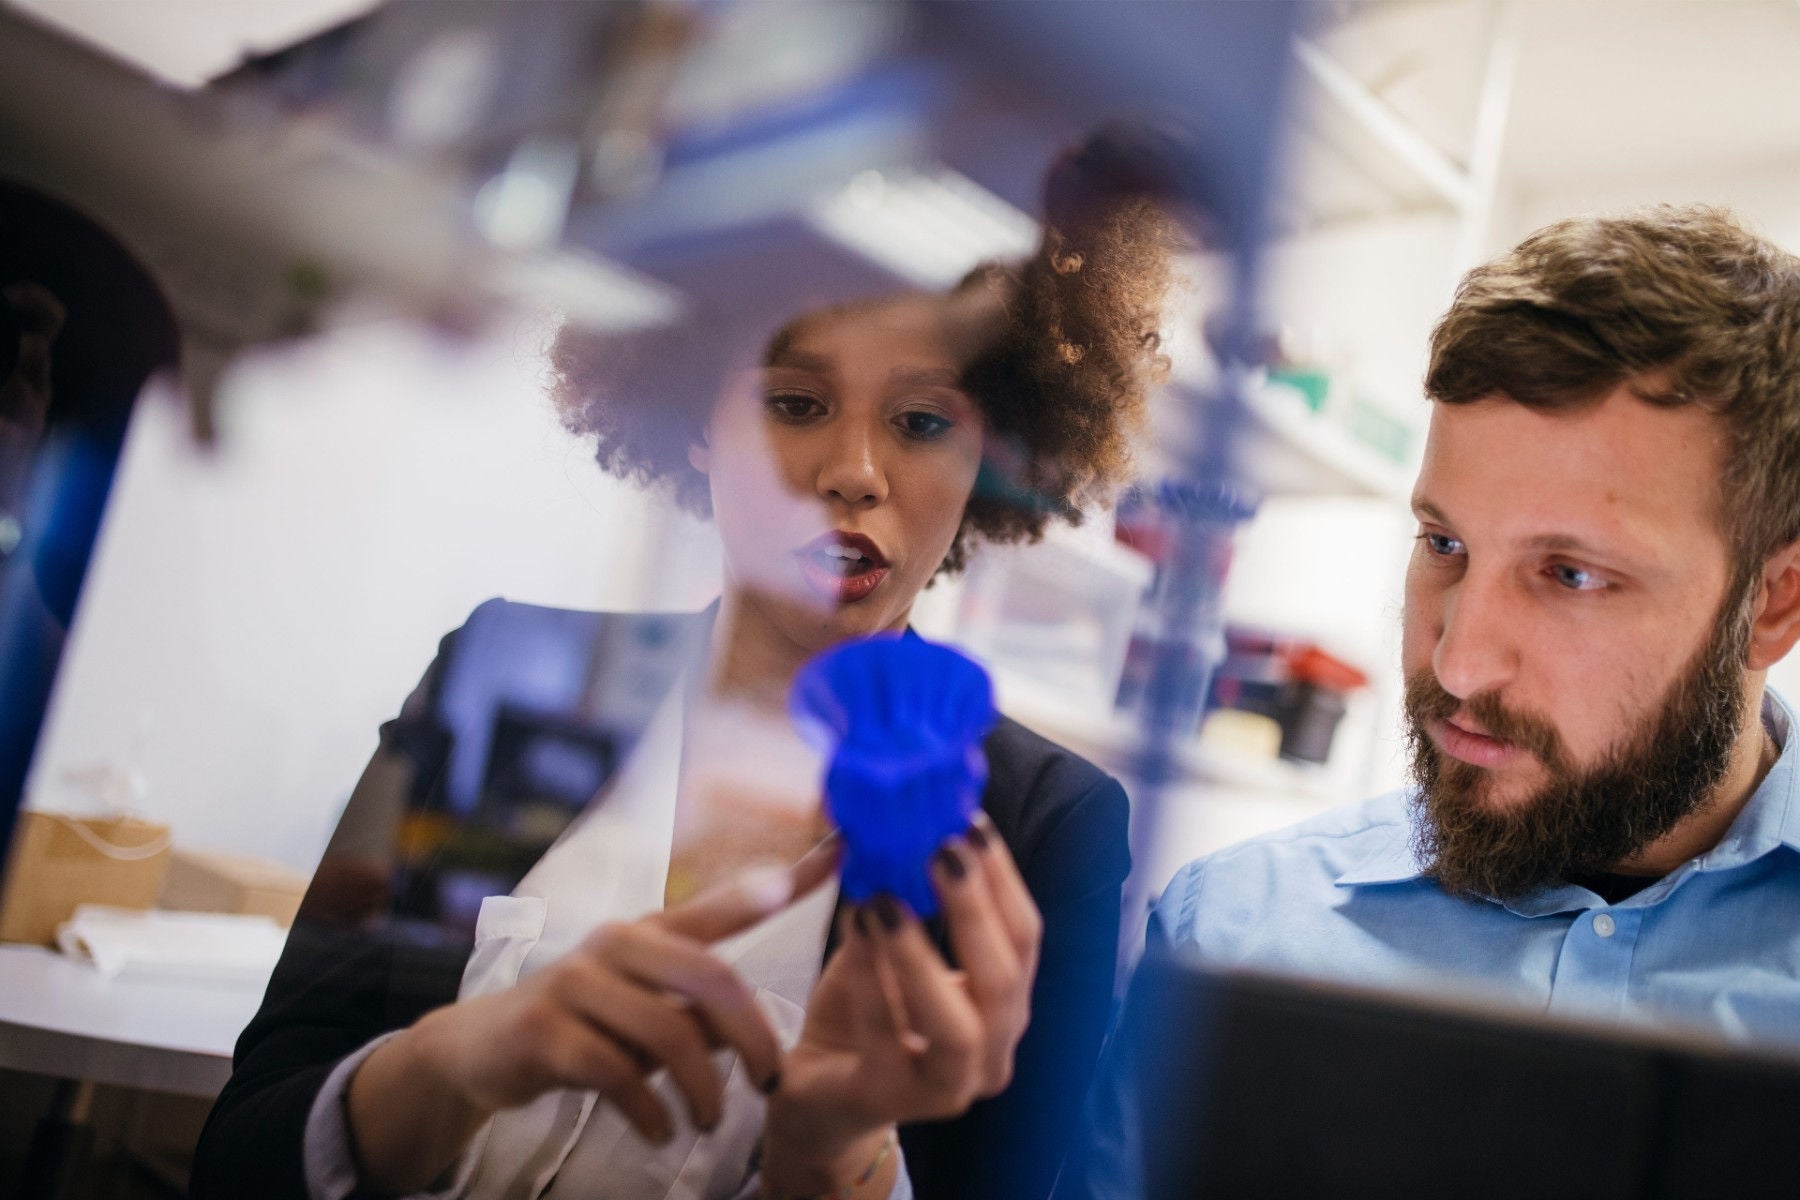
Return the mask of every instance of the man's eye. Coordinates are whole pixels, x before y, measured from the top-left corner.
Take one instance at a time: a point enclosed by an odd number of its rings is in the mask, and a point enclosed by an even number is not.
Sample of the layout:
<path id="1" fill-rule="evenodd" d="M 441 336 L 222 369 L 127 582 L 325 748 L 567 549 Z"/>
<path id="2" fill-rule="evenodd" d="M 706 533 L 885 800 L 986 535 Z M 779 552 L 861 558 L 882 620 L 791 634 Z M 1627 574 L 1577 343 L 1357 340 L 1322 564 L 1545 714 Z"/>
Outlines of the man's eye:
<path id="1" fill-rule="evenodd" d="M 1447 557 L 1457 555 L 1464 551 L 1461 541 L 1447 535 L 1422 531 L 1418 536 L 1432 555 L 1439 557 Z"/>
<path id="2" fill-rule="evenodd" d="M 1605 582 L 1593 573 L 1582 568 L 1566 564 L 1555 564 L 1549 568 L 1551 576 L 1562 586 L 1573 591 L 1593 591 L 1605 587 Z"/>
<path id="3" fill-rule="evenodd" d="M 949 431 L 954 424 L 949 418 L 937 413 L 919 410 L 903 413 L 899 419 L 899 424 L 908 437 L 923 441 L 935 440 Z"/>
<path id="4" fill-rule="evenodd" d="M 819 399 L 806 393 L 780 391 L 767 393 L 765 397 L 765 408 L 778 420 L 793 422 L 805 421 L 823 411 L 823 404 Z"/>

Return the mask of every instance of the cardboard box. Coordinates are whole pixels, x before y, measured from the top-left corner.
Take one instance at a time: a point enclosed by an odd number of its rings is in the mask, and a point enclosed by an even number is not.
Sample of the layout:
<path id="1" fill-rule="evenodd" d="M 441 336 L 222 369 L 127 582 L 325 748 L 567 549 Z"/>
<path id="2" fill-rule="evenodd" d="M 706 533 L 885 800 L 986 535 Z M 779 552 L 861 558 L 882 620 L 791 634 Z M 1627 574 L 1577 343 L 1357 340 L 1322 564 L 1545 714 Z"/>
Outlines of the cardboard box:
<path id="1" fill-rule="evenodd" d="M 161 893 L 160 906 L 165 909 L 268 916 L 285 926 L 291 925 L 309 881 L 306 875 L 277 863 L 247 856 L 179 848 L 175 848 Z"/>
<path id="2" fill-rule="evenodd" d="M 168 826 L 132 817 L 84 817 L 38 810 L 20 810 L 0 899 L 0 941 L 35 943 L 54 947 L 57 928 L 84 902 L 145 910 L 155 905 L 171 858 Z"/>

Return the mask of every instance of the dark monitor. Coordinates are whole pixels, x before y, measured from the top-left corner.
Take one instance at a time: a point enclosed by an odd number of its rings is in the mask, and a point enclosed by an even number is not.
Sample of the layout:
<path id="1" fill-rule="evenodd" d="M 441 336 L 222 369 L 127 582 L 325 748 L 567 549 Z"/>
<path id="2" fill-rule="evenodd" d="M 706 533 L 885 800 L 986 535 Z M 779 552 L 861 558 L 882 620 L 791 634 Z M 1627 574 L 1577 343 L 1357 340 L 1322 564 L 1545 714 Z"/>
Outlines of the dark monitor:
<path id="1" fill-rule="evenodd" d="M 1629 1198 L 1800 1196 L 1800 1061 L 1704 1041 L 1567 1024 L 1529 1016 L 1258 974 L 1218 972 L 1166 955 L 1145 962 L 1129 996 L 1119 1036 L 1136 1039 L 1136 1095 L 1142 1119 L 1145 1195 L 1153 1200 L 1199 1197 L 1286 1197 Z"/>

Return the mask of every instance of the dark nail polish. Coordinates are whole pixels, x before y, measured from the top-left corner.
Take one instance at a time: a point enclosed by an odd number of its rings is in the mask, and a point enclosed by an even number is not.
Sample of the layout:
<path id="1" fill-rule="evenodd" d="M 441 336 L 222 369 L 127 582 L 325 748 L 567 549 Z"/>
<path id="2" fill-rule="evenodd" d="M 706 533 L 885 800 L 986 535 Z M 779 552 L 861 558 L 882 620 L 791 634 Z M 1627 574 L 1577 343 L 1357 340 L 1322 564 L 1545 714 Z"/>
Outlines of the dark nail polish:
<path id="1" fill-rule="evenodd" d="M 778 1068 L 760 1085 L 760 1089 L 764 1095 L 773 1095 L 779 1088 L 782 1081 L 782 1073 Z"/>
<path id="2" fill-rule="evenodd" d="M 939 849 L 934 856 L 934 860 L 940 869 L 954 881 L 960 881 L 965 878 L 967 870 L 960 858 L 951 847 L 947 846 Z"/>
<path id="3" fill-rule="evenodd" d="M 984 851 L 988 848 L 989 836 L 979 821 L 969 827 L 964 836 L 966 840 L 979 851 Z"/>
<path id="4" fill-rule="evenodd" d="M 873 905 L 877 917 L 885 929 L 890 933 L 898 930 L 901 923 L 901 913 L 898 903 L 890 896 L 884 894 L 876 898 Z"/>
<path id="5" fill-rule="evenodd" d="M 870 913 L 869 905 L 865 904 L 857 906 L 854 912 L 854 923 L 858 932 L 866 937 L 872 935 L 873 931 Z"/>

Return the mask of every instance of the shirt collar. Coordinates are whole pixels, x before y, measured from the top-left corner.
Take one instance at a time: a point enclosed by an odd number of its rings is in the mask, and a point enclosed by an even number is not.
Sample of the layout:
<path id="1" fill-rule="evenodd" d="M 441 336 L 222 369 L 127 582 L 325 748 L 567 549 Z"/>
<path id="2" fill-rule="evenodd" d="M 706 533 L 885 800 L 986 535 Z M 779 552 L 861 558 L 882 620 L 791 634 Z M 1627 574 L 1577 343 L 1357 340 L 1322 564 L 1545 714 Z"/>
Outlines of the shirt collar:
<path id="1" fill-rule="evenodd" d="M 1772 688 L 1764 689 L 1761 720 L 1780 749 L 1777 760 L 1718 844 L 1694 860 L 1693 868 L 1700 871 L 1724 870 L 1747 864 L 1783 845 L 1800 852 L 1800 740 L 1790 736 L 1796 719 L 1792 707 Z M 1425 871 L 1414 844 L 1413 831 L 1415 789 L 1398 793 L 1404 809 L 1403 819 L 1380 825 L 1374 847 L 1334 881 L 1341 886 L 1377 885 L 1405 882 L 1423 878 Z M 1565 889 L 1551 888 L 1550 893 L 1559 893 Z"/>
<path id="2" fill-rule="evenodd" d="M 1375 847 L 1336 879 L 1338 886 L 1371 885 L 1405 882 L 1423 877 L 1424 867 L 1414 847 L 1411 818 L 1415 790 L 1410 788 L 1399 794 L 1405 810 L 1405 819 L 1379 826 Z"/>
<path id="3" fill-rule="evenodd" d="M 1761 720 L 1780 750 L 1776 761 L 1718 844 L 1694 860 L 1697 871 L 1718 871 L 1744 865 L 1784 846 L 1800 852 L 1800 740 L 1791 736 L 1796 718 L 1793 709 L 1773 688 L 1764 689 Z"/>

